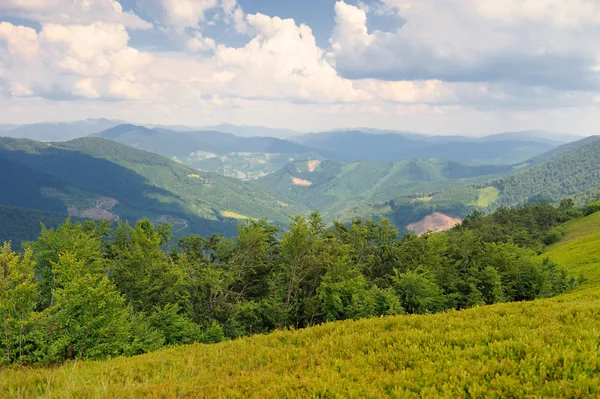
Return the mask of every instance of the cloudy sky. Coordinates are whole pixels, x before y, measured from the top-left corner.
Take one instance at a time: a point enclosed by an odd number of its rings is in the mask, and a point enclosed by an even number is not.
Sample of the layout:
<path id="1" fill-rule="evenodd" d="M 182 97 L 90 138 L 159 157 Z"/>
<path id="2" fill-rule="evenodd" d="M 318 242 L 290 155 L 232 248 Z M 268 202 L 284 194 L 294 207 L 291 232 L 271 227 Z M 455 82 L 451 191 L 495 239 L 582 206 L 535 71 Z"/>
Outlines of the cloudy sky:
<path id="1" fill-rule="evenodd" d="M 444 134 L 480 134 L 511 130 L 540 129 L 581 134 L 600 134 L 600 1 L 594 0 L 136 0 L 0 0 L 0 124 L 107 117 L 147 123 L 209 125 L 225 122 L 290 128 L 303 131 L 363 126 Z"/>

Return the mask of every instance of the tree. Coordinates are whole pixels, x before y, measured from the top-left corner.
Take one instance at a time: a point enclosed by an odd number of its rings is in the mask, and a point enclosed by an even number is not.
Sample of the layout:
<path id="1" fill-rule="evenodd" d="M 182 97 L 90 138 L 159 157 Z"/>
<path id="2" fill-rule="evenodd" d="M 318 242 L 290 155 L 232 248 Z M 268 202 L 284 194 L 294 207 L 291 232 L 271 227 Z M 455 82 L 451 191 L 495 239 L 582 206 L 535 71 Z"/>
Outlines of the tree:
<path id="1" fill-rule="evenodd" d="M 54 288 L 52 294 L 56 302 L 45 311 L 47 327 L 49 332 L 49 345 L 47 361 L 58 362 L 68 359 L 98 359 L 119 355 L 126 352 L 131 339 L 130 313 L 123 297 L 105 274 L 96 272 L 88 266 L 87 259 L 78 258 L 75 252 L 63 252 L 57 262 L 52 262 Z"/>
<path id="2" fill-rule="evenodd" d="M 34 281 L 34 271 L 35 264 L 32 258 L 32 251 L 28 250 L 22 255 L 13 252 L 9 243 L 5 243 L 0 250 L 0 313 L 2 321 L 3 334 L 0 338 L 5 354 L 4 362 L 8 364 L 21 360 L 25 360 L 24 344 L 32 319 L 38 297 L 37 285 Z"/>

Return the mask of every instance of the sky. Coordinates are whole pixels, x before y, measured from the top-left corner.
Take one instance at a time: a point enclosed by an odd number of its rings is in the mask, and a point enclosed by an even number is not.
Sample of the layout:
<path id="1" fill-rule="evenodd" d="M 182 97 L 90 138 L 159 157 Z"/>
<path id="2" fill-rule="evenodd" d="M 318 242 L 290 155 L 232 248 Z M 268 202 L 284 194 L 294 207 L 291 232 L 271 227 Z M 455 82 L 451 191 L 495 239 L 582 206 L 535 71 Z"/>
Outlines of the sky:
<path id="1" fill-rule="evenodd" d="M 138 123 L 204 126 L 222 123 L 257 125 L 307 131 L 360 127 L 414 131 L 423 133 L 476 135 L 507 131 L 539 129 L 584 135 L 600 134 L 600 1 L 596 0 L 108 0 L 0 0 L 0 125 L 106 117 Z"/>

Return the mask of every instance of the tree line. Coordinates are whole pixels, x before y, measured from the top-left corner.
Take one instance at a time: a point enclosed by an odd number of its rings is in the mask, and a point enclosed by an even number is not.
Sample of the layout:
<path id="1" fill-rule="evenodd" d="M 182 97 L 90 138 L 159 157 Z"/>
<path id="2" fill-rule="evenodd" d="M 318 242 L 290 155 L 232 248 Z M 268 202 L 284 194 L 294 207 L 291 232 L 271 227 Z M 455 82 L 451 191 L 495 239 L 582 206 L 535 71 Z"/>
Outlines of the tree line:
<path id="1" fill-rule="evenodd" d="M 355 220 L 350 224 L 334 223 L 333 227 L 326 227 L 318 213 L 291 218 L 289 230 L 283 232 L 263 219 L 240 224 L 236 238 L 191 235 L 172 243 L 170 225 L 154 225 L 148 220 L 140 220 L 133 226 L 121 221 L 114 228 L 106 221 L 76 223 L 69 220 L 55 229 L 44 228 L 36 241 L 24 244 L 24 252 L 15 252 L 7 242 L 0 252 L 0 270 L 1 364 L 56 364 L 71 359 L 98 359 L 149 352 L 167 346 L 200 342 L 208 343 L 285 328 L 302 328 L 330 321 L 412 313 L 431 313 L 509 301 L 520 301 L 553 296 L 572 289 L 579 281 L 554 263 L 537 257 L 543 246 L 558 240 L 563 233 L 560 224 L 581 214 L 571 201 L 563 201 L 558 208 L 543 202 L 514 209 L 502 208 L 487 216 L 476 212 L 450 231 L 419 236 L 408 233 L 401 236 L 388 220 Z"/>

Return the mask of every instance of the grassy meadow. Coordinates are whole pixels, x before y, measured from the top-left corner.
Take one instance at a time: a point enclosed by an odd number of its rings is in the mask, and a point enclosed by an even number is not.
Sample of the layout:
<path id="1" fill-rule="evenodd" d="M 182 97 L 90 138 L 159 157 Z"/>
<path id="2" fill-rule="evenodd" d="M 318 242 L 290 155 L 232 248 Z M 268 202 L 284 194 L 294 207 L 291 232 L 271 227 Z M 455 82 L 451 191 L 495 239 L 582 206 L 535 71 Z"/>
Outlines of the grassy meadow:
<path id="1" fill-rule="evenodd" d="M 273 397 L 294 398 L 381 397 L 513 398 L 534 397 L 600 397 L 600 244 L 600 212 L 567 224 L 567 235 L 544 254 L 587 280 L 577 291 L 549 299 L 493 305 L 432 315 L 415 315 L 337 322 L 297 331 L 283 331 L 211 345 L 198 344 L 180 347 L 131 358 L 120 358 L 99 362 L 72 362 L 54 369 L 6 369 L 0 372 L 0 398 L 135 398 Z"/>

